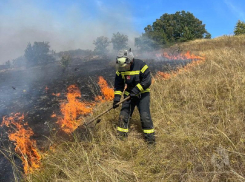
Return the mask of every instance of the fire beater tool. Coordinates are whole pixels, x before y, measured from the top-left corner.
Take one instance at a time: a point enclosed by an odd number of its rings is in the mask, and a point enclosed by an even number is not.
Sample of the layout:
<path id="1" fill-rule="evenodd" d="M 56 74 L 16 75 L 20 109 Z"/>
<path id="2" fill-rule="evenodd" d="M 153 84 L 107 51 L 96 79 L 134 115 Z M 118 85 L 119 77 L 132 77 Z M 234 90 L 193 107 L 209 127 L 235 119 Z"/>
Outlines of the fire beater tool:
<path id="1" fill-rule="evenodd" d="M 96 120 L 97 119 L 99 120 L 97 120 L 95 124 L 96 126 L 99 122 L 100 124 L 101 119 L 98 119 L 100 117 L 107 113 L 114 108 L 112 107 L 110 108 L 97 116 L 88 122 L 84 123 L 84 124 L 86 127 Z M 121 101 L 116 104 L 116 106 L 117 106 L 124 102 L 130 98 L 130 96 L 127 97 Z"/>

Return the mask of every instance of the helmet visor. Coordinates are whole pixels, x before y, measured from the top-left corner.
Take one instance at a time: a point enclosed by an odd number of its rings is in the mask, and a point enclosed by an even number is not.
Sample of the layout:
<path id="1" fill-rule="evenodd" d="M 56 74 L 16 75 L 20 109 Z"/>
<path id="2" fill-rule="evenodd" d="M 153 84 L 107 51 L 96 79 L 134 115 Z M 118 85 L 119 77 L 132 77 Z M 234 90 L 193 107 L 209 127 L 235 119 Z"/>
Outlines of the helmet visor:
<path id="1" fill-rule="evenodd" d="M 116 67 L 116 69 L 119 71 L 126 71 L 130 70 L 130 63 L 128 63 L 127 58 L 123 57 L 121 58 L 117 58 L 116 64 L 117 62 Z"/>

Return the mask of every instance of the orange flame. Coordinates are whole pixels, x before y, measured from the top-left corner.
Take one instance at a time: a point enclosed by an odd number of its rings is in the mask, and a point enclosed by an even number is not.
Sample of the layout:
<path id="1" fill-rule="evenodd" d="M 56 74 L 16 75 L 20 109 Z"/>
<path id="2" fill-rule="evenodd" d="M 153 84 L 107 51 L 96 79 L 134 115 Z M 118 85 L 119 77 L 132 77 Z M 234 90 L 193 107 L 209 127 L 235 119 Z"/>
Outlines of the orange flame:
<path id="1" fill-rule="evenodd" d="M 158 71 L 157 74 L 161 76 L 165 79 L 169 79 L 171 76 L 171 74 L 170 73 L 166 73 Z"/>
<path id="2" fill-rule="evenodd" d="M 57 122 L 60 126 L 61 128 L 64 132 L 69 133 L 73 132 L 81 123 L 80 122 L 79 117 L 83 115 L 83 116 L 88 114 L 92 112 L 91 104 L 79 102 L 79 98 L 81 98 L 81 93 L 77 86 L 73 85 L 68 86 L 67 101 L 69 102 L 61 103 L 60 108 L 61 106 L 61 112 L 63 116 L 64 117 L 59 117 Z"/>
<path id="3" fill-rule="evenodd" d="M 185 60 L 189 59 L 194 60 L 204 60 L 205 58 L 201 56 L 197 56 L 193 54 L 190 53 L 190 51 L 187 51 L 185 54 L 173 55 L 168 54 L 167 52 L 163 52 L 162 54 L 156 54 L 156 57 L 163 57 L 170 60 Z"/>
<path id="4" fill-rule="evenodd" d="M 178 60 L 193 59 L 193 61 L 187 64 L 183 67 L 180 68 L 176 71 L 174 71 L 170 73 L 166 73 L 158 71 L 157 74 L 158 75 L 162 76 L 164 79 L 168 79 L 172 77 L 173 76 L 175 76 L 180 73 L 185 71 L 189 71 L 192 68 L 204 62 L 205 60 L 205 58 L 204 57 L 196 56 L 192 54 L 191 55 L 189 51 L 187 53 L 183 55 L 183 57 L 178 56 Z M 171 57 L 171 59 L 176 59 L 172 57 Z"/>
<path id="5" fill-rule="evenodd" d="M 52 118 L 56 117 L 56 114 L 54 112 L 51 116 Z"/>
<path id="6" fill-rule="evenodd" d="M 57 94 L 53 93 L 51 94 L 54 96 L 59 97 L 60 95 L 60 93 L 55 93 Z"/>
<path id="7" fill-rule="evenodd" d="M 2 126 L 6 126 L 11 128 L 15 130 L 14 131 L 10 130 L 8 135 L 9 139 L 9 140 L 14 141 L 15 145 L 15 150 L 21 157 L 24 169 L 25 174 L 32 173 L 34 169 L 40 168 L 40 164 L 41 156 L 38 152 L 36 146 L 36 141 L 29 138 L 34 134 L 33 130 L 29 127 L 27 123 L 24 123 L 24 114 L 17 113 L 12 116 L 8 117 L 3 117 L 3 121 L 1 125 Z"/>
<path id="8" fill-rule="evenodd" d="M 110 101 L 114 99 L 114 90 L 108 86 L 108 85 L 105 79 L 101 76 L 99 77 L 99 81 L 98 83 L 100 87 L 102 94 L 102 96 L 98 96 L 94 99 L 97 101 Z"/>

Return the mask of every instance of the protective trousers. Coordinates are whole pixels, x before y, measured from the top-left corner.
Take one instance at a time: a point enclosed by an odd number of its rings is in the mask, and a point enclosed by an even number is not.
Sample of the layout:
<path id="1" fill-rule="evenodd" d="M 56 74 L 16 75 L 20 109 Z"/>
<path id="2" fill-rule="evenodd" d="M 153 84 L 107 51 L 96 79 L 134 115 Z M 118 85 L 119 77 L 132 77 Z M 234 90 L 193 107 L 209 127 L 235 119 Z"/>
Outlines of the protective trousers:
<path id="1" fill-rule="evenodd" d="M 135 107 L 136 105 L 138 109 L 140 114 L 141 124 L 143 131 L 145 140 L 149 143 L 154 143 L 155 141 L 155 134 L 151 117 L 150 110 L 150 94 L 148 91 L 147 93 L 143 93 L 140 98 L 131 99 L 124 102 L 123 102 L 121 110 L 119 117 L 119 125 L 117 128 L 118 131 L 120 136 L 127 136 L 128 131 L 129 121 L 131 117 Z"/>

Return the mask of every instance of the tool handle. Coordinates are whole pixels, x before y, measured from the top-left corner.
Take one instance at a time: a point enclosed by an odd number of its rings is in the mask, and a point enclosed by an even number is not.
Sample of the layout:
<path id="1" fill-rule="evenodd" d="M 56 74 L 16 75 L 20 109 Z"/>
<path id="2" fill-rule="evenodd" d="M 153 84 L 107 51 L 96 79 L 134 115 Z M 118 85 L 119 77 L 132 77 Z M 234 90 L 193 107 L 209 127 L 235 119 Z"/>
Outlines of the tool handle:
<path id="1" fill-rule="evenodd" d="M 93 119 L 86 123 L 83 124 L 87 126 L 88 125 L 100 117 L 108 112 L 114 108 L 112 107 L 110 108 L 97 116 Z M 119 105 L 130 98 L 130 96 L 127 97 L 121 101 L 116 104 L 116 106 Z"/>
<path id="2" fill-rule="evenodd" d="M 116 106 L 119 105 L 130 98 L 130 96 L 127 97 L 121 101 L 116 104 Z M 112 106 L 111 110 L 113 108 Z"/>

